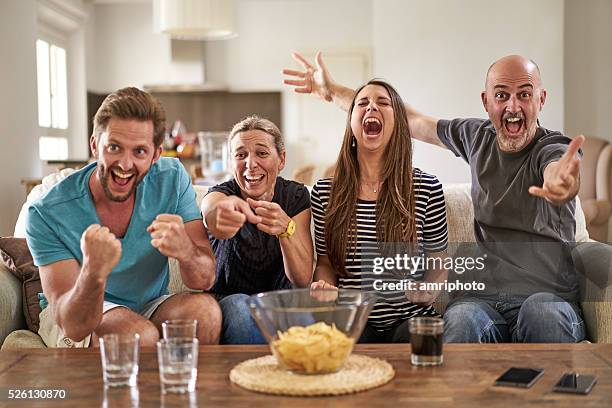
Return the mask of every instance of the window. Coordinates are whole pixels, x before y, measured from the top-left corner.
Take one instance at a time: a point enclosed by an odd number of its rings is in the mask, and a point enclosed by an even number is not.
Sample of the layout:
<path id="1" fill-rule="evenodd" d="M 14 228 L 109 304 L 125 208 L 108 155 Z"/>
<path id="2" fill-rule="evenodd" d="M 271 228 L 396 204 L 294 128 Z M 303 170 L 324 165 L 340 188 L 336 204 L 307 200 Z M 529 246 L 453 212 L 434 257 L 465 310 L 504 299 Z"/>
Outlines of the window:
<path id="1" fill-rule="evenodd" d="M 62 47 L 39 38 L 36 43 L 38 98 L 38 122 L 41 129 L 40 150 L 40 159 L 45 160 L 59 160 L 66 159 L 68 155 L 67 148 L 68 106 L 66 49 Z"/>

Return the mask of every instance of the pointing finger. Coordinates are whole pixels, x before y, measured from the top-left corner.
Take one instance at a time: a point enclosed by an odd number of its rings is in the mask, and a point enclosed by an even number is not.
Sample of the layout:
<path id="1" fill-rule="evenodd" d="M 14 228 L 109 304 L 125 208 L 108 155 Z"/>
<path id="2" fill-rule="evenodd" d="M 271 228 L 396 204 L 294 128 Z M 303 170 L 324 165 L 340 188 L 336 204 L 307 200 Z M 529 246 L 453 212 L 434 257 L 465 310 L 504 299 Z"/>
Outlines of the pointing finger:
<path id="1" fill-rule="evenodd" d="M 574 138 L 569 145 L 567 150 L 563 156 L 567 158 L 568 159 L 573 159 L 585 140 L 585 138 L 583 135 L 579 135 Z"/>

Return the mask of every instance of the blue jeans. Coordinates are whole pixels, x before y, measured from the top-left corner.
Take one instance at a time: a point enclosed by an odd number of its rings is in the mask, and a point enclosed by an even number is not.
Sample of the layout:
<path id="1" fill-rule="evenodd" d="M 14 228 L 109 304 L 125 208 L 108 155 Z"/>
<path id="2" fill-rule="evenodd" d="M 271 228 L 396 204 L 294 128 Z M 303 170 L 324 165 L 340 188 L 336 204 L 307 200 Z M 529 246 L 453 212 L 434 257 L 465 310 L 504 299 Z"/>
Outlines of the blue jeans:
<path id="1" fill-rule="evenodd" d="M 250 297 L 245 294 L 233 294 L 222 298 L 219 302 L 223 317 L 221 337 L 220 344 L 267 344 L 251 314 L 246 301 Z"/>
<path id="2" fill-rule="evenodd" d="M 581 312 L 577 304 L 567 302 L 554 294 L 546 293 L 537 293 L 527 297 L 513 296 L 502 294 L 498 296 L 464 297 L 452 301 L 444 314 L 445 327 L 444 340 L 448 343 L 488 343 L 511 342 L 538 343 L 572 343 L 582 341 L 585 337 L 585 330 Z"/>

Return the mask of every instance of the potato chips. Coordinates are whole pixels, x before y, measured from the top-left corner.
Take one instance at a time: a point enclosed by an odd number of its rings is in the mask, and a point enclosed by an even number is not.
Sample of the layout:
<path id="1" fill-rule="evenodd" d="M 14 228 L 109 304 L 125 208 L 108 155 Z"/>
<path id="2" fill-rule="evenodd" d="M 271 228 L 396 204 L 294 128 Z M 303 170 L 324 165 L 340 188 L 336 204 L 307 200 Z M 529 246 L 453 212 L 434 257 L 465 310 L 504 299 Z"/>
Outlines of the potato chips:
<path id="1" fill-rule="evenodd" d="M 333 325 L 331 326 L 323 322 L 319 322 L 305 327 L 293 326 L 285 332 L 278 332 L 278 339 L 272 342 L 272 348 L 279 362 L 291 370 L 309 373 L 324 373 L 333 372 L 339 369 L 350 354 L 353 346 L 353 340 Z"/>

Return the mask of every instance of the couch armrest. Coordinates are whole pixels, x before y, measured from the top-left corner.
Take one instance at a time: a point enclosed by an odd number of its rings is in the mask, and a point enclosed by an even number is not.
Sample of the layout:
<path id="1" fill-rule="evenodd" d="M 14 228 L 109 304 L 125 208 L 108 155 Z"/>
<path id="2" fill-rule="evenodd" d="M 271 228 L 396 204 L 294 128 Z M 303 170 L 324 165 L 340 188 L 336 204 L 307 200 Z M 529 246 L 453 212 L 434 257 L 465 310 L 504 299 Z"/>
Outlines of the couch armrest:
<path id="1" fill-rule="evenodd" d="M 9 334 L 2 345 L 1 350 L 9 350 L 29 348 L 47 348 L 41 337 L 37 334 L 29 330 L 16 330 Z"/>
<path id="2" fill-rule="evenodd" d="M 587 224 L 592 225 L 590 224 L 598 225 L 603 224 L 607 224 L 609 219 L 612 212 L 612 206 L 610 202 L 606 200 L 584 199 L 582 202 L 582 206 L 585 216 Z"/>
<path id="3" fill-rule="evenodd" d="M 581 304 L 588 337 L 593 342 L 612 343 L 612 246 L 598 242 L 585 242 L 577 245 L 573 250 L 572 255 L 579 275 Z"/>
<path id="4" fill-rule="evenodd" d="M 9 271 L 4 265 L 0 263 L 0 346 L 8 334 L 15 330 L 19 329 L 26 328 L 25 317 L 24 319 L 22 304 L 22 293 L 21 282 L 14 276 Z"/>

